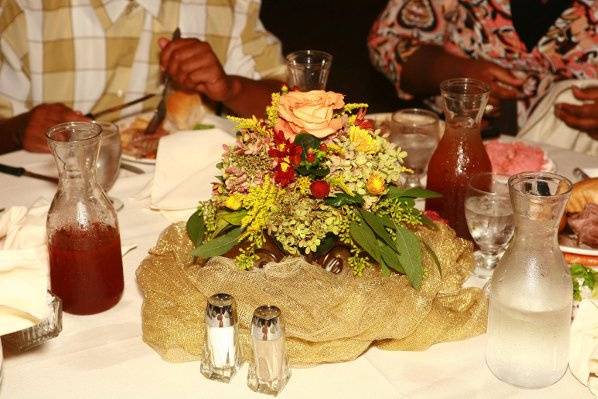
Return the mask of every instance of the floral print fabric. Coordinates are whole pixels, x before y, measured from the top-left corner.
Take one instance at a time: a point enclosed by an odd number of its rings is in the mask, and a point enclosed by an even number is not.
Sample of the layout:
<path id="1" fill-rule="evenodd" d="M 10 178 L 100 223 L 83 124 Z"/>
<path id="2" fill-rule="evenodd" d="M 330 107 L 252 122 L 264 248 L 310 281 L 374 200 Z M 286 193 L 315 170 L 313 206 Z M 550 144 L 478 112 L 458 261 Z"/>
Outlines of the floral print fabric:
<path id="1" fill-rule="evenodd" d="M 386 8 L 372 26 L 368 42 L 372 63 L 394 83 L 400 97 L 409 99 L 413 96 L 401 89 L 400 80 L 402 65 L 421 44 L 432 44 L 443 46 L 444 50 L 454 55 L 491 61 L 526 78 L 524 91 L 528 98 L 520 101 L 519 111 L 530 108 L 549 88 L 553 81 L 567 79 L 585 79 L 598 77 L 598 34 L 597 30 L 598 12 L 598 2 L 591 0 L 574 0 L 554 22 L 532 50 L 528 51 L 513 25 L 509 0 L 390 0 Z"/>

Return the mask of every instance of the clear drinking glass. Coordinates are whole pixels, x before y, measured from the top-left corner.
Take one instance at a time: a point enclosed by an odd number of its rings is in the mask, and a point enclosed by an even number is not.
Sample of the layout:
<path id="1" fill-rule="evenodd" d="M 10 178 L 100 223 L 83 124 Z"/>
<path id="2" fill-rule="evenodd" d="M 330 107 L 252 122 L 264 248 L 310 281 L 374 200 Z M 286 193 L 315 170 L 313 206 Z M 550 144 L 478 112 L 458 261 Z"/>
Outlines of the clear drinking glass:
<path id="1" fill-rule="evenodd" d="M 561 378 L 567 369 L 569 348 L 569 335 L 572 307 L 572 283 L 570 274 L 557 241 L 558 226 L 571 191 L 572 183 L 564 177 L 550 173 L 522 173 L 511 177 L 509 183 L 511 201 L 514 212 L 515 234 L 494 272 L 490 286 L 486 357 L 487 366 L 497 378 L 514 385 L 527 388 L 540 388 L 553 384 Z"/>
<path id="2" fill-rule="evenodd" d="M 513 211 L 511 206 L 508 188 L 508 176 L 486 173 L 475 174 L 470 180 L 465 199 L 465 215 L 468 227 L 472 237 L 481 250 L 475 252 L 476 264 L 475 275 L 482 278 L 489 278 L 508 243 L 513 235 L 514 229 Z"/>
<path id="3" fill-rule="evenodd" d="M 439 140 L 439 118 L 435 113 L 422 109 L 413 108 L 396 111 L 392 114 L 390 125 L 391 141 L 401 147 L 408 154 L 405 160 L 405 166 L 413 170 L 413 174 L 405 174 L 406 179 L 404 184 L 408 187 L 421 187 L 421 178 L 425 173 L 430 158 Z"/>
<path id="4" fill-rule="evenodd" d="M 120 166 L 122 150 L 120 134 L 118 126 L 114 123 L 97 121 L 92 121 L 102 129 L 101 138 L 100 149 L 96 165 L 97 169 L 96 176 L 98 182 L 102 188 L 107 193 L 112 188 L 118 177 L 120 170 Z M 113 204 L 116 211 L 122 209 L 124 205 L 122 201 L 116 198 L 109 196 L 109 198 Z"/>
<path id="5" fill-rule="evenodd" d="M 47 216 L 46 230 L 49 256 L 51 289 L 62 301 L 64 311 L 76 314 L 95 314 L 111 308 L 120 300 L 124 287 L 120 237 L 116 213 L 110 201 L 96 180 L 96 165 L 100 141 L 101 129 L 97 124 L 85 122 L 69 122 L 57 125 L 48 130 L 46 137 L 59 172 L 59 183 Z"/>
<path id="6" fill-rule="evenodd" d="M 325 90 L 333 57 L 332 55 L 323 51 L 313 50 L 300 50 L 292 53 L 286 56 L 287 72 L 287 84 L 292 89 L 296 88 L 302 91 L 319 90 Z"/>

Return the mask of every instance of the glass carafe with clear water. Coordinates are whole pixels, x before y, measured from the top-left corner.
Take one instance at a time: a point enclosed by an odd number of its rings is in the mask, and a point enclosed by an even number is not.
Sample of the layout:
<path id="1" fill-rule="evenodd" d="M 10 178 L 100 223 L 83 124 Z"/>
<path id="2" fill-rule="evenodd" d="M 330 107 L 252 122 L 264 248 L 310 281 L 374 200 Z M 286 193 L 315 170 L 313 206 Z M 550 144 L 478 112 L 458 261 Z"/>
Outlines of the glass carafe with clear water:
<path id="1" fill-rule="evenodd" d="M 563 213 L 572 185 L 568 179 L 552 173 L 522 173 L 509 178 L 509 187 L 515 222 L 515 236 L 495 269 L 490 285 L 486 359 L 488 366 L 495 376 L 508 383 L 525 388 L 539 388 L 553 384 L 561 378 L 567 369 L 568 359 L 569 333 L 572 307 L 572 284 L 570 274 L 557 242 L 558 225 Z"/>
<path id="2" fill-rule="evenodd" d="M 51 287 L 54 294 L 62 299 L 64 311 L 76 314 L 93 314 L 109 309 L 119 301 L 124 288 L 120 238 L 116 213 L 111 203 L 96 180 L 96 164 L 100 143 L 101 127 L 97 124 L 82 122 L 69 122 L 52 127 L 47 133 L 47 139 L 59 172 L 59 184 L 47 216 L 47 231 Z"/>

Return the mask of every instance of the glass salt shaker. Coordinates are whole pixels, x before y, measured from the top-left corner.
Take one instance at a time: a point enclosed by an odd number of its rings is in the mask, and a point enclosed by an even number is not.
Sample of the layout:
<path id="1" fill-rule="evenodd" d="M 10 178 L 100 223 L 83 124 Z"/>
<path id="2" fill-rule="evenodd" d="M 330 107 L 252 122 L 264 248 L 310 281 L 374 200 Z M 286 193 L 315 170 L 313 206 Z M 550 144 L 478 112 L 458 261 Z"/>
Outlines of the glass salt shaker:
<path id="1" fill-rule="evenodd" d="M 205 318 L 206 327 L 204 352 L 201 364 L 201 372 L 207 378 L 224 382 L 229 382 L 237 370 L 240 364 L 239 356 L 238 335 L 238 320 L 236 310 L 236 304 L 234 299 L 231 295 L 224 293 L 218 293 L 208 298 L 206 309 Z"/>
<path id="2" fill-rule="evenodd" d="M 291 373 L 288 364 L 285 343 L 284 327 L 280 309 L 275 306 L 260 306 L 254 312 L 251 327 L 251 335 L 253 351 L 253 361 L 250 363 L 248 375 L 248 386 L 254 391 L 272 395 L 276 395 L 281 392 L 290 377 Z"/>

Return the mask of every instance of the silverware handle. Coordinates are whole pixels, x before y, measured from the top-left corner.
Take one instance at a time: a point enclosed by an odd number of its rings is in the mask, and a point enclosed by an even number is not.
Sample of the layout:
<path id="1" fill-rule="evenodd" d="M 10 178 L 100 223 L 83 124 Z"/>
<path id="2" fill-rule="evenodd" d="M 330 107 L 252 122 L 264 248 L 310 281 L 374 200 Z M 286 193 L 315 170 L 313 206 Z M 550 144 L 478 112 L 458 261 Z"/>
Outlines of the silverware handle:
<path id="1" fill-rule="evenodd" d="M 0 172 L 3 173 L 19 177 L 23 176 L 25 173 L 25 168 L 21 167 L 15 167 L 3 164 L 0 164 Z"/>

